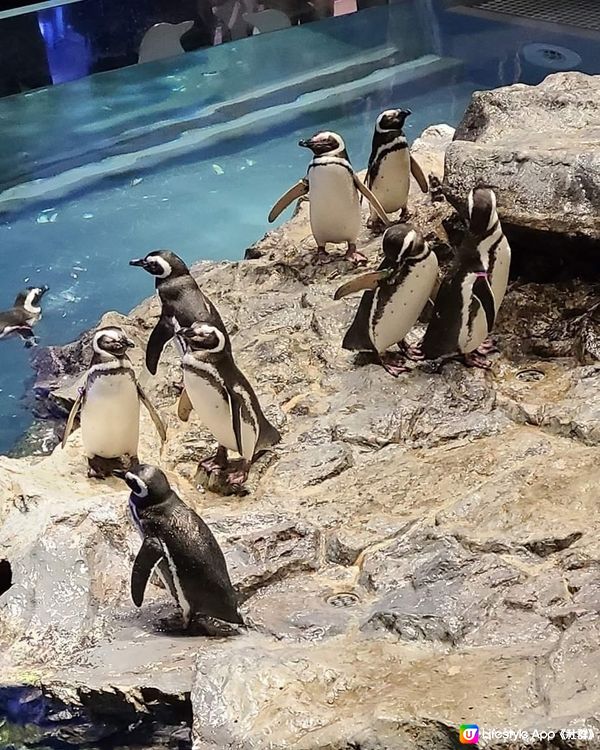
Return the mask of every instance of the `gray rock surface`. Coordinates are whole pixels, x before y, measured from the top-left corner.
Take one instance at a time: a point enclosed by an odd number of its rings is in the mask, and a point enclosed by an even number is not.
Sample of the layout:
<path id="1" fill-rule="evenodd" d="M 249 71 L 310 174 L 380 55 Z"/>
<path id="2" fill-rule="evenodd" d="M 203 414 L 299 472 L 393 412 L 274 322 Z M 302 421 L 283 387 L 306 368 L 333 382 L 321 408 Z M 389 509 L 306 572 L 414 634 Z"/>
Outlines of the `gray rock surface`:
<path id="1" fill-rule="evenodd" d="M 600 202 L 600 77 L 574 72 L 550 74 L 538 87 L 520 84 L 474 94 L 446 155 L 445 189 L 453 200 L 463 205 L 468 191 L 478 184 L 490 185 L 497 193 L 501 216 L 507 225 L 563 235 L 573 235 L 594 240 L 600 239 L 600 220 L 597 209 Z"/>
<path id="2" fill-rule="evenodd" d="M 600 77 L 574 72 L 550 74 L 538 87 L 519 84 L 489 91 L 475 92 L 446 154 L 445 193 L 455 205 L 465 208 L 465 197 L 474 186 L 481 184 L 493 187 L 498 197 L 499 212 L 509 239 L 524 252 L 544 250 L 541 259 L 524 259 L 522 264 L 535 266 L 532 275 L 541 281 L 547 272 L 559 277 L 562 264 L 576 259 L 585 275 L 598 274 L 598 241 L 600 237 L 600 218 L 597 211 L 600 201 Z"/>
<path id="3" fill-rule="evenodd" d="M 600 603 L 599 412 L 600 364 L 581 342 L 583 324 L 596 336 L 592 311 L 595 287 L 580 281 L 561 286 L 514 282 L 509 289 L 498 324 L 499 355 L 490 374 L 451 361 L 437 372 L 421 365 L 399 379 L 339 348 L 358 298 L 333 302 L 334 289 L 354 271 L 341 257 L 322 268 L 312 266 L 306 208 L 301 204 L 295 219 L 259 241 L 253 261 L 198 265 L 193 272 L 221 311 L 231 333 L 236 360 L 255 385 L 267 413 L 283 432 L 283 441 L 254 465 L 244 497 L 225 497 L 196 483 L 197 461 L 213 448 L 213 440 L 196 419 L 180 425 L 174 411 L 182 375 L 173 348 L 168 346 L 156 379 L 142 372 L 141 348 L 132 353 L 143 383 L 168 423 L 168 440 L 162 452 L 144 413 L 140 458 L 163 465 L 187 501 L 202 514 L 222 544 L 234 582 L 241 594 L 248 631 L 235 637 L 193 638 L 174 634 L 161 621 L 176 611 L 164 589 L 152 584 L 140 611 L 129 600 L 128 579 L 139 540 L 126 515 L 126 493 L 116 480 L 88 481 L 78 435 L 48 457 L 0 458 L 0 556 L 12 565 L 14 585 L 0 597 L 0 684 L 0 708 L 17 705 L 43 737 L 77 746 L 100 741 L 125 746 L 132 731 L 144 747 L 187 747 L 185 731 L 193 719 L 194 750 L 439 750 L 458 747 L 458 725 L 549 729 L 596 728 L 599 742 L 560 746 L 600 748 L 600 713 L 598 632 Z M 55 404 L 68 406 L 83 365 L 80 343 L 39 355 L 39 391 L 58 388 Z M 455 218 L 449 205 L 416 194 L 411 205 L 418 222 L 443 256 Z M 106 315 L 143 345 L 158 315 L 156 299 L 148 299 L 128 316 Z M 432 132 L 427 170 L 440 176 L 447 133 Z M 375 266 L 381 240 L 364 233 L 361 246 Z"/>

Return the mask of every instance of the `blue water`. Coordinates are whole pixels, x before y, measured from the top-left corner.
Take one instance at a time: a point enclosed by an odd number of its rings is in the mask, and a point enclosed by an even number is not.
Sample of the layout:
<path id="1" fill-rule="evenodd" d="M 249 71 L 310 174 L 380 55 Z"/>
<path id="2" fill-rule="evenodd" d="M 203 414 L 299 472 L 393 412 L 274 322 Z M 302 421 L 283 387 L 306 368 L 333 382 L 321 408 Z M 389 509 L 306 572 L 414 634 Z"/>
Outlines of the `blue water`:
<path id="1" fill-rule="evenodd" d="M 0 307 L 7 307 L 22 286 L 44 283 L 50 285 L 37 333 L 43 345 L 66 343 L 94 324 L 110 308 L 126 312 L 152 291 L 152 279 L 126 262 L 160 246 L 173 249 L 189 262 L 200 259 L 240 259 L 245 248 L 269 229 L 265 216 L 274 200 L 307 169 L 307 152 L 296 145 L 298 140 L 324 127 L 342 133 L 356 169 L 366 166 L 374 119 L 382 109 L 392 106 L 408 107 L 415 113 L 406 123 L 410 140 L 432 123 L 457 124 L 473 90 L 523 80 L 536 83 L 547 72 L 514 63 L 520 48 L 526 41 L 551 41 L 579 50 L 585 62 L 589 39 L 539 37 L 530 27 L 514 27 L 439 11 L 429 16 L 418 2 L 408 2 L 185 55 L 175 60 L 105 74 L 33 94 L 0 100 L 0 121 L 4 137 L 0 149 L 1 186 L 18 192 L 0 195 Z M 31 376 L 28 351 L 17 341 L 2 342 L 0 377 L 0 452 L 7 452 L 32 421 L 21 400 Z M 401 71 L 385 78 L 385 70 L 430 53 L 452 62 L 447 67 L 407 83 Z M 335 92 L 329 97 L 310 96 L 316 74 L 331 61 L 340 68 L 327 83 Z M 352 93 L 358 79 L 373 74 L 375 83 Z M 487 45 L 475 48 L 469 31 L 475 29 Z M 227 109 L 231 97 L 243 98 L 233 108 Z M 266 107 L 280 107 L 264 117 Z"/>

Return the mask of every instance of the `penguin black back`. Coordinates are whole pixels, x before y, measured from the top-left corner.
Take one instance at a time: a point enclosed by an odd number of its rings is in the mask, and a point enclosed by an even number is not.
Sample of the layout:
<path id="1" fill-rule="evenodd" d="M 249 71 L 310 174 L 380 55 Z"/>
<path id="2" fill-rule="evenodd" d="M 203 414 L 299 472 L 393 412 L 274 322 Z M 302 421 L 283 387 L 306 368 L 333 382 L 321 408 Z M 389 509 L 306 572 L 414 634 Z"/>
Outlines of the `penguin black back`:
<path id="1" fill-rule="evenodd" d="M 434 359 L 461 351 L 461 332 L 465 327 L 470 330 L 480 309 L 483 308 L 489 333 L 493 325 L 495 317 L 495 309 L 493 297 L 487 277 L 487 270 L 478 251 L 479 239 L 469 231 L 458 250 L 456 258 L 441 286 L 437 295 L 431 319 L 422 342 L 422 352 L 426 359 Z"/>
<path id="2" fill-rule="evenodd" d="M 190 508 L 185 504 L 171 487 L 164 473 L 156 467 L 143 464 L 128 472 L 115 472 L 131 489 L 130 501 L 132 509 L 144 537 L 144 541 L 134 564 L 131 583 L 134 603 L 138 606 L 142 605 L 146 585 L 154 567 L 164 559 L 167 563 L 171 573 L 178 602 L 183 612 L 186 625 L 190 623 L 195 615 L 214 617 L 231 623 L 244 624 L 237 607 L 237 597 L 231 582 L 222 550 L 206 523 Z"/>
<path id="3" fill-rule="evenodd" d="M 195 322 L 207 323 L 218 328 L 225 335 L 226 347 L 230 349 L 230 342 L 225 326 L 217 309 L 207 296 L 203 293 L 183 260 L 173 252 L 165 250 L 151 252 L 143 258 L 131 260 L 129 265 L 141 267 L 155 277 L 155 286 L 161 300 L 162 306 L 161 316 L 150 337 L 146 351 L 146 366 L 151 373 L 155 375 L 164 346 L 174 335 L 178 327 L 189 327 Z"/>

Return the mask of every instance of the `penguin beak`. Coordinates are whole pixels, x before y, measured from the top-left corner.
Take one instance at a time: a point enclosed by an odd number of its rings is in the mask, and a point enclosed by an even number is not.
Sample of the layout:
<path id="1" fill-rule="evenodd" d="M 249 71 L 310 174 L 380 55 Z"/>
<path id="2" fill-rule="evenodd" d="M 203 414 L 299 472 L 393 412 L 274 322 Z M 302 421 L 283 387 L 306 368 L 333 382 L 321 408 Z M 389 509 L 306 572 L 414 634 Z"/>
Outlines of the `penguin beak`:
<path id="1" fill-rule="evenodd" d="M 49 291 L 50 287 L 47 285 L 42 285 L 44 286 L 40 287 L 40 296 L 41 296 L 47 292 Z"/>
<path id="2" fill-rule="evenodd" d="M 402 109 L 404 110 L 400 110 L 400 114 L 405 117 L 412 115 L 412 111 L 407 109 Z"/>
<path id="3" fill-rule="evenodd" d="M 134 341 L 128 338 L 126 338 L 125 341 L 127 348 L 135 348 L 136 345 Z"/>
<path id="4" fill-rule="evenodd" d="M 180 338 L 185 339 L 190 336 L 193 332 L 192 328 L 188 327 L 183 327 L 176 331 L 176 335 Z"/>
<path id="5" fill-rule="evenodd" d="M 115 469 L 111 472 L 112 476 L 113 476 L 124 481 L 126 480 L 126 471 L 122 469 Z"/>
<path id="6" fill-rule="evenodd" d="M 129 261 L 129 265 L 132 266 L 145 268 L 147 264 L 145 258 L 141 258 L 137 259 L 133 259 Z"/>
<path id="7" fill-rule="evenodd" d="M 298 142 L 298 145 L 301 147 L 310 148 L 308 149 L 312 148 L 312 139 L 303 139 Z"/>

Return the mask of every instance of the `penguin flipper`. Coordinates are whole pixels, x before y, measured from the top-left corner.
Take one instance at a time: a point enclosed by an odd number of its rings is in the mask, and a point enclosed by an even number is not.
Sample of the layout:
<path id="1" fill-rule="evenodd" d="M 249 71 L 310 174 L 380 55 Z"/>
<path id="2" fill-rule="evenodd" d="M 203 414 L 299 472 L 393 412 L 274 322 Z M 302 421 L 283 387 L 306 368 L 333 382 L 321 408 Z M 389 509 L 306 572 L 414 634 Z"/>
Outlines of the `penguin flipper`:
<path id="1" fill-rule="evenodd" d="M 177 414 L 179 419 L 183 422 L 187 422 L 192 411 L 193 407 L 188 395 L 186 389 L 184 388 L 179 397 L 177 407 Z"/>
<path id="2" fill-rule="evenodd" d="M 139 608 L 143 603 L 144 595 L 147 583 L 156 567 L 164 557 L 162 549 L 159 542 L 154 538 L 146 537 L 137 555 L 133 565 L 131 577 L 131 594 L 134 604 Z"/>
<path id="3" fill-rule="evenodd" d="M 174 330 L 172 325 L 165 316 L 161 317 L 150 335 L 146 349 L 146 367 L 152 375 L 156 374 L 157 369 L 160 358 L 165 345 L 174 336 Z"/>
<path id="4" fill-rule="evenodd" d="M 137 384 L 137 390 L 140 400 L 147 410 L 159 434 L 159 435 L 163 444 L 166 440 L 167 435 L 165 426 L 159 414 L 139 384 Z"/>
<path id="5" fill-rule="evenodd" d="M 334 295 L 334 300 L 338 300 L 355 292 L 363 290 L 374 290 L 381 282 L 389 277 L 393 272 L 393 268 L 371 272 L 355 277 L 338 288 Z"/>
<path id="6" fill-rule="evenodd" d="M 484 311 L 487 321 L 488 335 L 492 331 L 495 321 L 496 312 L 495 307 L 495 301 L 491 287 L 486 274 L 478 274 L 473 284 L 473 294 L 479 301 Z"/>
<path id="7" fill-rule="evenodd" d="M 307 194 L 309 189 L 307 178 L 303 178 L 293 186 L 282 196 L 275 203 L 268 216 L 269 223 L 275 221 L 280 214 L 284 210 L 294 201 Z"/>
<path id="8" fill-rule="evenodd" d="M 228 388 L 227 392 L 229 400 L 231 418 L 232 422 L 232 426 L 236 442 L 236 449 L 239 454 L 243 456 L 243 446 L 241 421 L 242 399 L 236 392 L 234 388 Z"/>
<path id="9" fill-rule="evenodd" d="M 368 187 L 362 182 L 356 173 L 353 173 L 353 177 L 354 183 L 359 192 L 367 199 L 385 226 L 389 227 L 391 223 L 381 203 Z"/>
<path id="10" fill-rule="evenodd" d="M 423 172 L 420 166 L 411 154 L 410 159 L 410 166 L 411 172 L 416 181 L 421 189 L 422 193 L 427 193 L 429 189 L 428 181 Z"/>
<path id="11" fill-rule="evenodd" d="M 85 392 L 82 388 L 81 388 L 69 414 L 66 425 L 61 445 L 61 448 L 64 449 L 67 443 L 68 438 L 73 430 L 74 423 L 82 404 Z"/>

